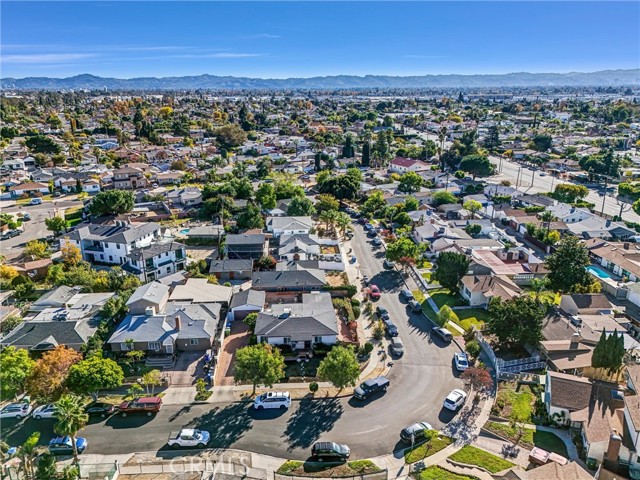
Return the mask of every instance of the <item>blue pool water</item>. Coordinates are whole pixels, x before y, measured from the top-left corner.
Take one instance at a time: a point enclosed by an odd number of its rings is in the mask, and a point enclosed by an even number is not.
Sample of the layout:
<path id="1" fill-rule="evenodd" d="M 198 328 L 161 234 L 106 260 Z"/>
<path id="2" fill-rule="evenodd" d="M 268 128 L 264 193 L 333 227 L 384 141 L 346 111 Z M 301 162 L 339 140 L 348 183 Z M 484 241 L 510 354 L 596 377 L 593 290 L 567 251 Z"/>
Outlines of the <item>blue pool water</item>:
<path id="1" fill-rule="evenodd" d="M 181 234 L 185 234 L 189 232 L 191 230 L 188 228 L 186 229 L 180 230 L 179 233 Z"/>
<path id="2" fill-rule="evenodd" d="M 589 266 L 585 268 L 594 274 L 598 277 L 602 279 L 606 279 L 611 278 L 610 274 L 603 270 L 597 267 L 593 266 Z"/>

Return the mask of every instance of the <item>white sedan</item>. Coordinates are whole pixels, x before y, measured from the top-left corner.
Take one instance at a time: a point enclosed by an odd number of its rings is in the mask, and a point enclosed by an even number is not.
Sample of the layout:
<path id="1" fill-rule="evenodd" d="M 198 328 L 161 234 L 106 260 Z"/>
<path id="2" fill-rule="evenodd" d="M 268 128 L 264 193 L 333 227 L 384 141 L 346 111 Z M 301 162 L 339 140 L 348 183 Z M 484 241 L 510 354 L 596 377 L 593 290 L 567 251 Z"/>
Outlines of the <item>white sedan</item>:
<path id="1" fill-rule="evenodd" d="M 468 360 L 468 359 L 465 353 L 461 352 L 458 352 L 454 354 L 454 361 L 456 370 L 460 371 L 464 371 L 465 370 L 469 367 Z"/>
<path id="2" fill-rule="evenodd" d="M 453 389 L 443 402 L 443 406 L 449 410 L 456 411 L 459 407 L 463 405 L 467 397 L 467 393 L 459 389 Z"/>
<path id="3" fill-rule="evenodd" d="M 0 410 L 0 418 L 14 418 L 19 420 L 28 416 L 31 411 L 31 406 L 26 403 L 13 403 L 6 406 Z"/>
<path id="4" fill-rule="evenodd" d="M 40 406 L 33 410 L 32 414 L 33 418 L 38 419 L 36 420 L 54 418 L 55 412 L 55 404 L 48 404 Z"/>

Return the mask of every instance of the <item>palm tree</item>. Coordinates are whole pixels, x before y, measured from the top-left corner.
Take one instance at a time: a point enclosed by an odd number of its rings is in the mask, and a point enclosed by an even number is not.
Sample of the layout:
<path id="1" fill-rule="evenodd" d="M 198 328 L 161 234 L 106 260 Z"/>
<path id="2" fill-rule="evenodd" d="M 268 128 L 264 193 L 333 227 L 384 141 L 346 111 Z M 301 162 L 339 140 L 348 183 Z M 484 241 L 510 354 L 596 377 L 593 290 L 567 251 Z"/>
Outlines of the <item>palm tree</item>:
<path id="1" fill-rule="evenodd" d="M 326 230 L 333 229 L 334 226 L 337 218 L 337 212 L 332 210 L 328 210 L 322 212 L 319 217 L 321 221 L 325 223 L 326 227 Z"/>
<path id="2" fill-rule="evenodd" d="M 16 455 L 21 460 L 20 468 L 23 472 L 26 478 L 30 479 L 34 478 L 35 471 L 34 470 L 34 462 L 38 455 L 38 444 L 40 437 L 40 432 L 36 431 L 31 434 L 23 444 L 19 447 Z"/>
<path id="3" fill-rule="evenodd" d="M 78 464 L 78 455 L 76 443 L 76 434 L 85 427 L 88 422 L 88 416 L 85 412 L 82 398 L 73 394 L 68 394 L 62 396 L 56 404 L 55 415 L 57 422 L 54 426 L 54 431 L 60 435 L 70 436 L 72 440 L 74 463 Z"/>
<path id="4" fill-rule="evenodd" d="M 547 229 L 546 236 L 548 237 L 550 229 L 550 224 L 555 218 L 555 217 L 551 211 L 545 210 L 540 215 L 540 219 L 547 224 Z"/>
<path id="5" fill-rule="evenodd" d="M 347 231 L 347 230 L 351 229 L 351 219 L 349 215 L 344 212 L 339 212 L 337 215 L 336 219 L 336 223 L 342 233 L 342 237 L 344 237 Z"/>
<path id="6" fill-rule="evenodd" d="M 531 282 L 530 288 L 533 293 L 533 297 L 535 301 L 539 303 L 540 297 L 543 291 L 547 290 L 548 284 L 548 280 L 545 278 L 540 279 L 535 277 Z"/>

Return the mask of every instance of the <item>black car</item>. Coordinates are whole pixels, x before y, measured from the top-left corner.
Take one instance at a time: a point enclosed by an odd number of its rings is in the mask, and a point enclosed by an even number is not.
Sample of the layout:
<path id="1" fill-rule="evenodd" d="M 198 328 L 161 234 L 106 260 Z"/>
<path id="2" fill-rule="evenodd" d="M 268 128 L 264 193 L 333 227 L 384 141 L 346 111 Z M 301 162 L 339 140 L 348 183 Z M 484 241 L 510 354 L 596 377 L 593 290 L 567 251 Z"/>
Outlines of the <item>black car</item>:
<path id="1" fill-rule="evenodd" d="M 389 314 L 385 307 L 380 306 L 376 306 L 376 313 L 379 318 L 384 320 L 388 320 L 389 318 Z"/>
<path id="2" fill-rule="evenodd" d="M 398 330 L 396 325 L 389 319 L 385 319 L 384 322 L 385 328 L 387 332 L 387 334 L 391 337 L 397 337 L 398 335 Z"/>
<path id="3" fill-rule="evenodd" d="M 420 312 L 422 311 L 422 307 L 419 301 L 418 301 L 414 299 L 410 301 L 409 304 L 410 307 L 413 312 Z"/>
<path id="4" fill-rule="evenodd" d="M 113 413 L 115 409 L 114 405 L 108 403 L 98 402 L 93 402 L 85 407 L 85 413 L 91 416 L 99 416 L 103 418 Z"/>
<path id="5" fill-rule="evenodd" d="M 376 393 L 381 392 L 386 392 L 387 389 L 390 383 L 388 379 L 384 376 L 380 376 L 375 378 L 367 380 L 354 390 L 354 397 L 358 399 L 363 400 Z"/>
<path id="6" fill-rule="evenodd" d="M 314 459 L 321 462 L 327 459 L 331 459 L 336 458 L 342 461 L 346 461 L 350 455 L 350 450 L 348 446 L 331 442 L 318 442 L 312 446 L 312 455 Z"/>

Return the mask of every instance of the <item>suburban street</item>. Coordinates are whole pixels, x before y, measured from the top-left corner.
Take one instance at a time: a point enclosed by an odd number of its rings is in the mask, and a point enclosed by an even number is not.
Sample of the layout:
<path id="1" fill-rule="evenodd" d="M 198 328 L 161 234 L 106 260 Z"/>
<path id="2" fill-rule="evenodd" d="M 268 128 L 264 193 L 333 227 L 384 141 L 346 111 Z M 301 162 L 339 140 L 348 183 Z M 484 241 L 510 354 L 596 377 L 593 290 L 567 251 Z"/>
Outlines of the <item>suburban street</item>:
<path id="1" fill-rule="evenodd" d="M 518 184 L 521 190 L 525 190 L 529 193 L 539 193 L 552 191 L 559 183 L 571 183 L 548 174 L 541 176 L 541 170 L 531 171 L 527 167 L 511 161 L 492 156 L 490 159 L 497 167 L 498 174 L 488 179 L 489 183 L 497 184 L 504 180 L 509 180 L 514 187 Z M 614 191 L 610 190 L 604 199 L 604 213 L 612 216 L 619 215 L 620 211 L 620 205 L 616 200 Z M 599 190 L 589 188 L 589 193 L 585 200 L 595 204 L 595 211 L 599 213 L 602 209 L 604 189 L 602 186 Z M 631 204 L 624 204 L 622 218 L 627 221 L 640 222 L 640 216 L 631 210 Z"/>
<path id="2" fill-rule="evenodd" d="M 349 444 L 353 458 L 366 458 L 391 452 L 407 446 L 398 441 L 401 428 L 418 421 L 427 421 L 438 430 L 452 420 L 455 413 L 442 409 L 442 401 L 451 389 L 463 387 L 451 363 L 456 345 L 446 345 L 428 335 L 433 324 L 423 315 L 411 313 L 397 295 L 404 286 L 400 273 L 382 269 L 384 254 L 381 247 L 372 251 L 361 227 L 357 225 L 352 245 L 361 266 L 360 273 L 366 275 L 384 292 L 380 304 L 387 308 L 400 333 L 406 352 L 403 358 L 394 361 L 389 377 L 391 384 L 386 394 L 361 402 L 350 397 L 294 401 L 289 411 L 255 412 L 248 403 L 214 403 L 191 405 L 166 405 L 155 418 L 114 416 L 106 420 L 95 421 L 79 434 L 88 439 L 87 453 L 115 454 L 136 451 L 152 451 L 164 448 L 169 432 L 187 426 L 209 430 L 212 436 L 211 448 L 234 448 L 294 459 L 305 459 L 309 456 L 311 445 L 318 440 L 328 440 Z M 14 420 L 3 420 L 2 437 L 11 445 L 20 444 L 34 429 L 42 432 L 41 442 L 46 443 L 53 435 L 53 420 L 38 421 L 30 418 L 17 425 Z"/>

